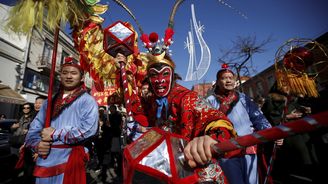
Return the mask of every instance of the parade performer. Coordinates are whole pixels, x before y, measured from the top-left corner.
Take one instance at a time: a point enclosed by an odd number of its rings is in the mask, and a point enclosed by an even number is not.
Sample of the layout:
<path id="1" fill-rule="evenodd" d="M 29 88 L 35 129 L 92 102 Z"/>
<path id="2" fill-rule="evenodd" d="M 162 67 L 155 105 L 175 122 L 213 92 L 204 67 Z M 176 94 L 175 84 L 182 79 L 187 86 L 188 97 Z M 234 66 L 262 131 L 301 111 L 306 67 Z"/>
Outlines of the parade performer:
<path id="1" fill-rule="evenodd" d="M 85 162 L 88 158 L 87 150 L 82 144 L 96 134 L 98 125 L 98 106 L 95 100 L 88 94 L 83 82 L 83 72 L 80 67 L 78 62 L 70 58 L 66 58 L 60 72 L 61 84 L 59 91 L 54 98 L 54 103 L 52 107 L 51 122 L 50 127 L 44 129 L 45 118 L 46 114 L 47 100 L 42 106 L 39 113 L 31 124 L 29 131 L 26 137 L 26 147 L 31 149 L 39 155 L 37 159 L 34 174 L 36 177 L 36 183 L 86 183 Z"/>
<path id="2" fill-rule="evenodd" d="M 208 165 L 213 158 L 215 166 L 213 172 L 208 172 L 204 178 L 209 179 L 214 182 L 223 183 L 227 182 L 220 167 L 215 163 L 215 159 L 212 155 L 210 146 L 222 140 L 228 139 L 235 136 L 232 125 L 223 113 L 210 107 L 208 103 L 203 99 L 199 98 L 196 93 L 176 83 L 179 76 L 174 73 L 175 68 L 175 64 L 171 58 L 165 53 L 165 49 L 158 44 L 152 50 L 156 52 L 144 54 L 143 52 L 141 57 L 148 63 L 147 70 L 148 75 L 145 81 L 149 82 L 152 95 L 147 100 L 143 100 L 141 106 L 134 106 L 133 112 L 139 114 L 142 108 L 144 116 L 147 117 L 147 122 L 140 122 L 140 124 L 150 127 L 158 127 L 166 131 L 180 135 L 190 141 L 186 146 L 184 152 L 189 166 L 193 168 Z M 135 130 L 140 130 L 145 127 L 138 126 Z M 157 43 L 157 40 L 151 39 L 153 43 Z M 154 32 L 149 36 L 154 38 Z M 135 136 L 135 131 L 131 133 Z"/>
<path id="3" fill-rule="evenodd" d="M 252 102 L 250 98 L 243 93 L 235 91 L 236 76 L 232 71 L 223 65 L 223 68 L 217 72 L 217 77 L 215 90 L 213 94 L 206 99 L 211 105 L 225 114 L 231 121 L 238 136 L 241 136 L 253 133 L 255 131 L 266 129 L 271 127 L 271 125 L 261 112 L 256 104 Z M 249 146 L 244 151 L 244 155 L 232 158 L 220 158 L 220 164 L 230 183 L 233 184 L 254 184 L 258 183 L 257 151 L 256 146 Z"/>

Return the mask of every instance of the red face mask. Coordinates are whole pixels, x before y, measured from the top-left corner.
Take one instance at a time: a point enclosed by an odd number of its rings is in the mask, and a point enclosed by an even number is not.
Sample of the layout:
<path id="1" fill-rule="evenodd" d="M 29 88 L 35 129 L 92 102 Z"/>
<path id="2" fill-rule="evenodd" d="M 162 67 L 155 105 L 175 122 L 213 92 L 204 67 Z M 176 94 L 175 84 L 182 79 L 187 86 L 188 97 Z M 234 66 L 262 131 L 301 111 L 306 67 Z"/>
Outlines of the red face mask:
<path id="1" fill-rule="evenodd" d="M 158 70 L 155 68 L 150 68 L 149 71 L 149 77 L 150 83 L 156 96 L 160 97 L 164 97 L 167 96 L 170 91 L 172 82 L 172 77 L 173 73 L 172 69 L 168 66 L 165 66 Z"/>

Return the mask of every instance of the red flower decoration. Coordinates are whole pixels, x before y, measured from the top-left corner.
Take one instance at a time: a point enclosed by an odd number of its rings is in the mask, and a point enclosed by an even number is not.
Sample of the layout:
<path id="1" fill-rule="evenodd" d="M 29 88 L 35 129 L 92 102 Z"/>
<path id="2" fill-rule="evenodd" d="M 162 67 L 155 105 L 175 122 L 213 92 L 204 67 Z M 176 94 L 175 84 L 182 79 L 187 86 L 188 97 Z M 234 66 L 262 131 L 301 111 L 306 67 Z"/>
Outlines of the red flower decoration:
<path id="1" fill-rule="evenodd" d="M 149 38 L 150 42 L 154 43 L 158 41 L 158 34 L 154 32 L 152 32 L 151 34 L 150 32 Z"/>
<path id="2" fill-rule="evenodd" d="M 141 35 L 140 40 L 144 43 L 146 48 L 150 48 L 151 47 L 148 35 L 146 34 L 142 34 L 142 37 Z"/>
<path id="3" fill-rule="evenodd" d="M 171 41 L 174 33 L 174 32 L 172 28 L 168 28 L 165 30 L 165 34 L 164 41 L 165 45 L 168 46 L 172 43 L 168 41 L 171 39 Z"/>
<path id="4" fill-rule="evenodd" d="M 229 67 L 227 63 L 223 63 L 225 64 L 222 64 L 221 68 L 224 69 L 228 69 Z"/>

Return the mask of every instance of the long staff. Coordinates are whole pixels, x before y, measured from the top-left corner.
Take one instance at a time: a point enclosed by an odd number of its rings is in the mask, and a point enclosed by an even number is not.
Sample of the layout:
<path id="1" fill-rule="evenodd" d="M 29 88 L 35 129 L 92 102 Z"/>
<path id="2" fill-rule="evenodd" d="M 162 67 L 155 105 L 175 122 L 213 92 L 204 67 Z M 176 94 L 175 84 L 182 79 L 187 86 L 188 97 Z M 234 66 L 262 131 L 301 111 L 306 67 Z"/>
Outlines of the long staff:
<path id="1" fill-rule="evenodd" d="M 328 111 L 324 111 L 314 115 L 308 116 L 298 120 L 291 122 L 286 123 L 267 129 L 255 132 L 255 133 L 239 137 L 218 143 L 212 146 L 213 151 L 216 153 L 221 154 L 225 152 L 241 149 L 254 145 L 268 142 L 288 137 L 292 135 L 309 132 L 321 127 L 328 127 L 328 121 L 327 119 L 328 115 Z"/>
<path id="2" fill-rule="evenodd" d="M 44 128 L 50 127 L 51 116 L 52 108 L 52 99 L 54 80 L 55 71 L 57 55 L 58 42 L 59 30 L 59 26 L 57 26 L 54 32 L 54 43 L 52 57 L 52 61 L 50 75 L 49 84 L 48 95 L 47 99 L 48 99 L 46 115 L 46 120 L 44 126 Z"/>

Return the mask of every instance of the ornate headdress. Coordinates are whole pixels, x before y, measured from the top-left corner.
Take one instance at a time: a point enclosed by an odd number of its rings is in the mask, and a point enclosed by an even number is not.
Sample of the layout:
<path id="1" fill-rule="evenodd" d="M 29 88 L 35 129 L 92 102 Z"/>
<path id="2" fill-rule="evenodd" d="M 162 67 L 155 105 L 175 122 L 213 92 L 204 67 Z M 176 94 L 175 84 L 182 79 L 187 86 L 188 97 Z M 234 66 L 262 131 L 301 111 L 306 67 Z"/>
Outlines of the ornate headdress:
<path id="1" fill-rule="evenodd" d="M 79 61 L 75 60 L 73 57 L 69 56 L 65 58 L 64 61 L 64 62 L 61 66 L 62 68 L 66 66 L 71 66 L 75 67 L 80 70 L 81 73 L 83 73 L 83 70 L 81 66 Z"/>
<path id="2" fill-rule="evenodd" d="M 157 33 L 154 32 L 149 35 L 143 34 L 140 38 L 143 42 L 145 46 L 148 50 L 148 53 L 146 53 L 146 57 L 148 62 L 148 67 L 152 66 L 153 64 L 157 64 L 159 63 L 168 65 L 174 69 L 175 68 L 175 64 L 173 61 L 166 58 L 165 57 L 166 54 L 170 44 L 173 43 L 172 38 L 172 37 L 174 33 L 172 29 L 168 28 L 165 33 L 169 32 L 170 36 L 165 35 L 165 38 L 167 38 L 167 41 L 160 41 L 159 42 Z"/>

